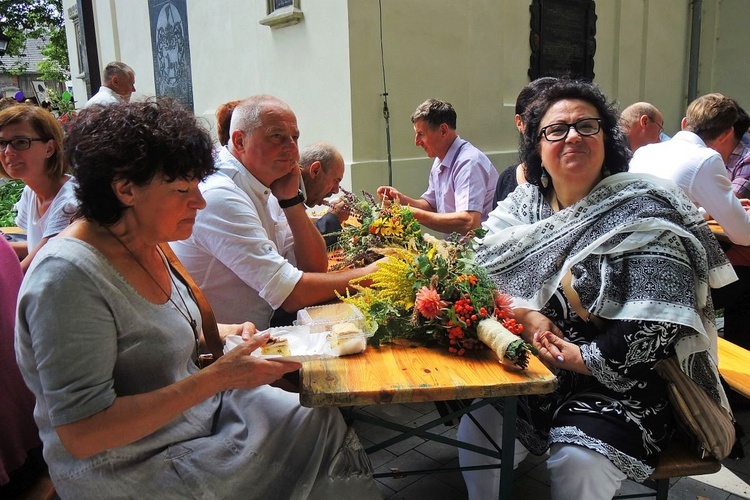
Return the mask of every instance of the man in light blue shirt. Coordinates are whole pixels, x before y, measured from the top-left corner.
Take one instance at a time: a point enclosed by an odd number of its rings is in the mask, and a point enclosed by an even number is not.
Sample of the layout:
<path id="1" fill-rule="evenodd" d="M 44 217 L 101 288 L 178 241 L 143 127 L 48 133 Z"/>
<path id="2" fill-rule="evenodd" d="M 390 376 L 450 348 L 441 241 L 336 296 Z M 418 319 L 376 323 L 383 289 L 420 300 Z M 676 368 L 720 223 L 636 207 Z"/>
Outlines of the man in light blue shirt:
<path id="1" fill-rule="evenodd" d="M 376 193 L 382 198 L 397 199 L 400 203 L 411 207 L 417 220 L 425 227 L 448 234 L 455 232 L 462 234 L 479 227 L 493 208 L 494 193 L 499 175 L 495 167 L 486 155 L 467 141 L 460 138 L 456 131 L 457 114 L 450 103 L 434 99 L 428 99 L 417 108 L 411 118 L 415 132 L 415 145 L 422 147 L 430 158 L 434 158 L 427 189 L 420 199 L 412 198 L 389 186 L 381 186 Z"/>

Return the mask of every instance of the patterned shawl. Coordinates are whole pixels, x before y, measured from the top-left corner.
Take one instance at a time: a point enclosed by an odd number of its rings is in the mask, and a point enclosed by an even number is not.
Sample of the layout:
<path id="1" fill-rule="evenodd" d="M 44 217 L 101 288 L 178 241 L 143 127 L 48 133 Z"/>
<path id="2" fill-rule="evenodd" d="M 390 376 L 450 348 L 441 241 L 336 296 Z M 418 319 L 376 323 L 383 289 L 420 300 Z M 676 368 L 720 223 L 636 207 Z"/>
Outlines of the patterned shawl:
<path id="1" fill-rule="evenodd" d="M 580 296 L 582 304 L 590 313 L 605 319 L 661 321 L 684 325 L 694 333 L 681 338 L 674 347 L 684 371 L 694 378 L 688 357 L 695 352 L 708 351 L 717 365 L 717 334 L 709 286 L 717 289 L 737 279 L 732 267 L 691 200 L 675 185 L 649 175 L 622 173 L 606 177 L 583 200 L 555 214 L 536 186 L 526 184 L 519 187 L 491 213 L 483 227 L 489 231 L 477 249 L 476 261 L 486 268 L 501 290 L 513 297 L 516 306 L 540 310 L 557 290 L 563 276 L 570 270 L 573 277 L 573 286 Z"/>

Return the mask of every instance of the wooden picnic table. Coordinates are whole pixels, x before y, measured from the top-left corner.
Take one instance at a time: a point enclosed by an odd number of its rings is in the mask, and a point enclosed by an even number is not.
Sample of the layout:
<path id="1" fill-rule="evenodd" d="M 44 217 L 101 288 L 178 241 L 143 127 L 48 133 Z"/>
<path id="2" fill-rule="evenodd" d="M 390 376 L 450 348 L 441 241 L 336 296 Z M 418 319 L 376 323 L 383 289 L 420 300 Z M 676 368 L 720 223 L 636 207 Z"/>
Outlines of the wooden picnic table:
<path id="1" fill-rule="evenodd" d="M 512 497 L 514 440 L 516 436 L 516 408 L 518 395 L 549 393 L 557 386 L 557 379 L 536 357 L 532 357 L 526 370 L 503 366 L 492 351 L 482 350 L 460 358 L 447 352 L 444 348 L 410 347 L 389 345 L 378 348 L 368 347 L 366 351 L 356 355 L 315 360 L 304 363 L 300 375 L 300 403 L 305 406 L 349 406 L 457 400 L 477 400 L 470 405 L 415 428 L 373 417 L 355 413 L 352 417 L 401 432 L 400 435 L 368 448 L 367 452 L 372 453 L 415 435 L 481 453 L 501 459 L 500 499 L 508 499 Z M 428 430 L 492 402 L 504 397 L 504 421 L 501 447 L 494 449 L 482 448 L 432 433 Z M 376 475 L 376 477 L 429 473 L 433 471 L 400 471 Z"/>

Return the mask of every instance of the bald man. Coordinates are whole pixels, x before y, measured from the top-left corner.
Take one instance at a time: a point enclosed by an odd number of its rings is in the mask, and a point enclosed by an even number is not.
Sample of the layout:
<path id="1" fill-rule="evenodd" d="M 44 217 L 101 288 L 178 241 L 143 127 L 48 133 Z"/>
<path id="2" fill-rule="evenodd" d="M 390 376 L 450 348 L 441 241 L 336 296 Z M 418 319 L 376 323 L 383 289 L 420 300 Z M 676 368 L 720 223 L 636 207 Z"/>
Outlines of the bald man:
<path id="1" fill-rule="evenodd" d="M 622 111 L 619 124 L 627 136 L 630 146 L 631 151 L 634 152 L 639 148 L 646 145 L 660 142 L 660 135 L 663 129 L 664 120 L 659 110 L 652 104 L 645 102 L 638 102 L 629 106 Z"/>

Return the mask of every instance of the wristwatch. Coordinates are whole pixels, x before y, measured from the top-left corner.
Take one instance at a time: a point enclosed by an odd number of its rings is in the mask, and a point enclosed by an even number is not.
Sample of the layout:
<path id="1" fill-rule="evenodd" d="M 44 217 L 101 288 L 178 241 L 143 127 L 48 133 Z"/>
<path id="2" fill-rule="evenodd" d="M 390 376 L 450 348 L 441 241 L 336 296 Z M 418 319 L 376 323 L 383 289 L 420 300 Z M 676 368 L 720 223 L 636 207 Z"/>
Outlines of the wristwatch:
<path id="1" fill-rule="evenodd" d="M 279 200 L 279 206 L 283 209 L 291 207 L 304 202 L 304 195 L 300 189 L 295 197 L 289 199 Z"/>

